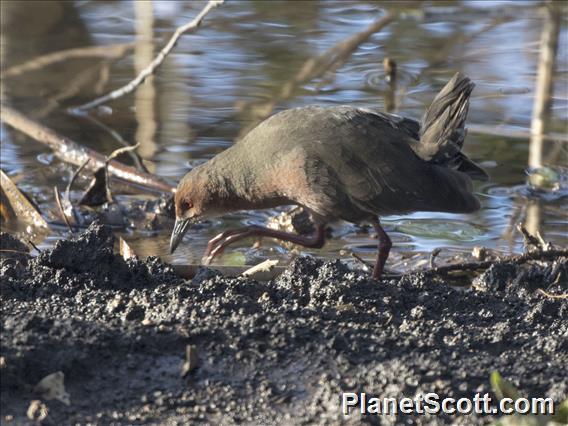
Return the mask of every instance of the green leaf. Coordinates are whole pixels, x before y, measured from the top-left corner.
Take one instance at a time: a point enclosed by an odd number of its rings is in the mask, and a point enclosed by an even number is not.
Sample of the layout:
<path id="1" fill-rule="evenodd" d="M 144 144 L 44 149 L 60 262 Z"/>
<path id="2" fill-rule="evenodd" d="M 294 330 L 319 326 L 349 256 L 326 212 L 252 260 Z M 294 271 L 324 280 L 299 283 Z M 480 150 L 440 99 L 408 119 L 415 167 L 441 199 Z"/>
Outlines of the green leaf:
<path id="1" fill-rule="evenodd" d="M 497 397 L 500 400 L 506 397 L 515 400 L 519 398 L 519 394 L 516 388 L 511 384 L 502 378 L 499 372 L 493 371 L 490 376 L 490 380 L 493 391 Z"/>
<path id="2" fill-rule="evenodd" d="M 552 420 L 560 424 L 568 424 L 568 399 L 566 399 L 556 407 L 556 408 L 554 416 L 552 416 Z"/>

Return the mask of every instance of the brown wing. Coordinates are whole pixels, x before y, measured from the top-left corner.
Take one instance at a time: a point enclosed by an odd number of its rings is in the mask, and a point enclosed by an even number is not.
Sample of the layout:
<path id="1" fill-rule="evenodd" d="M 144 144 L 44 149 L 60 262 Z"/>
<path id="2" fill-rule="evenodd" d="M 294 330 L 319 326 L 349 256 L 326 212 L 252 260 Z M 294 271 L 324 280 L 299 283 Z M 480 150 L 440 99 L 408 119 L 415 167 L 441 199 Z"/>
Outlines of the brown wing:
<path id="1" fill-rule="evenodd" d="M 411 138 L 412 133 L 402 120 L 396 121 L 389 116 L 364 110 L 349 108 L 335 108 L 335 115 L 324 125 L 320 124 L 315 134 L 317 140 L 330 142 L 312 144 L 312 155 L 320 160 L 319 168 L 313 168 L 310 172 L 314 177 L 325 168 L 325 175 L 333 176 L 339 189 L 329 193 L 330 197 L 335 196 L 337 209 L 352 210 L 356 208 L 362 211 L 377 214 L 403 213 L 421 210 L 459 212 L 470 211 L 478 208 L 479 204 L 471 194 L 471 182 L 468 176 L 444 167 L 432 165 L 418 157 L 410 146 L 417 141 Z M 341 217 L 347 216 L 349 212 L 342 211 Z M 345 195 L 350 199 L 348 204 L 344 199 Z"/>

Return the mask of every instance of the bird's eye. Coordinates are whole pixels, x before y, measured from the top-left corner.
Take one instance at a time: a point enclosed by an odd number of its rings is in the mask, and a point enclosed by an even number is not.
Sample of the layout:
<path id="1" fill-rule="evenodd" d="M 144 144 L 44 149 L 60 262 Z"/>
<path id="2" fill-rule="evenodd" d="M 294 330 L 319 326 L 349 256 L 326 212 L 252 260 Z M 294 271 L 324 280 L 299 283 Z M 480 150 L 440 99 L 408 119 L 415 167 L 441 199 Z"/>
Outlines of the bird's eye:
<path id="1" fill-rule="evenodd" d="M 182 209 L 182 211 L 186 211 L 192 208 L 193 207 L 193 203 L 192 205 L 191 201 L 186 200 L 184 201 L 183 201 L 181 205 Z"/>

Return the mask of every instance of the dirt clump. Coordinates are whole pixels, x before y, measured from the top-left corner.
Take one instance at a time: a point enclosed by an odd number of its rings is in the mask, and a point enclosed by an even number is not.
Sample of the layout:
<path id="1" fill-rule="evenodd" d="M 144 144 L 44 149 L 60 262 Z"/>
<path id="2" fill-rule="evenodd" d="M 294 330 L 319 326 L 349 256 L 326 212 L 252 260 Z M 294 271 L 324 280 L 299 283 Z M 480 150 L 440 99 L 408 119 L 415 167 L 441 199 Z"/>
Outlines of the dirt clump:
<path id="1" fill-rule="evenodd" d="M 30 402 L 40 399 L 33 388 L 47 375 L 62 371 L 70 406 L 55 400 L 43 401 L 49 412 L 43 423 L 68 424 L 92 422 L 101 424 L 182 423 L 199 420 L 212 423 L 357 424 L 361 419 L 356 412 L 344 418 L 340 405 L 340 392 L 361 392 L 380 397 L 412 397 L 434 391 L 442 397 L 471 397 L 478 392 L 490 392 L 489 375 L 496 370 L 526 396 L 551 397 L 558 403 L 568 396 L 565 368 L 568 362 L 568 300 L 546 296 L 528 284 L 558 277 L 567 266 L 566 259 L 532 263 L 527 272 L 520 266 L 485 272 L 471 288 L 457 288 L 444 284 L 440 278 L 418 273 L 378 283 L 338 262 L 299 257 L 282 275 L 269 283 L 243 278 L 227 278 L 208 270 L 190 281 L 181 279 L 157 258 L 124 260 L 113 252 L 114 238 L 108 228 L 96 223 L 77 238 L 61 241 L 38 256 L 0 260 L 2 317 L 0 412 L 24 424 Z M 403 417 L 364 417 L 365 422 L 424 424 L 486 424 L 489 418 L 474 415 L 461 417 L 420 415 Z M 566 291 L 566 283 L 560 280 L 546 291 Z"/>

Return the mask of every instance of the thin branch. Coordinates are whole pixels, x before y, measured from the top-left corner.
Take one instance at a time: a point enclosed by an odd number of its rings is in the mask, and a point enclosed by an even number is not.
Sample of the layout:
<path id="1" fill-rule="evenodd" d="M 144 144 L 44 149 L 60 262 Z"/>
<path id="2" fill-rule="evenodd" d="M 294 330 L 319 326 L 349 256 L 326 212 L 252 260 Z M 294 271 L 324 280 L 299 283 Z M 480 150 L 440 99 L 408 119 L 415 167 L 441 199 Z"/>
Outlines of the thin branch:
<path id="1" fill-rule="evenodd" d="M 104 61 L 101 65 L 99 72 L 98 80 L 93 89 L 95 94 L 99 95 L 103 92 L 104 88 L 108 82 L 110 77 L 110 66 L 108 61 Z"/>
<path id="2" fill-rule="evenodd" d="M 71 204 L 70 195 L 70 191 L 72 186 L 80 173 L 86 166 L 90 161 L 90 159 L 87 159 L 84 163 L 79 166 L 73 174 L 66 188 L 65 194 L 65 198 L 64 199 Z"/>
<path id="3" fill-rule="evenodd" d="M 70 206 L 76 225 L 79 223 L 79 218 L 74 206 L 71 200 L 70 195 L 71 188 L 80 173 L 86 166 L 90 161 L 88 158 L 73 174 L 66 188 L 64 198 L 65 202 Z"/>
<path id="4" fill-rule="evenodd" d="M 26 241 L 39 253 L 43 252 L 39 248 L 32 242 L 34 241 L 28 240 Z"/>
<path id="5" fill-rule="evenodd" d="M 373 267 L 373 266 L 371 263 L 367 262 L 360 256 L 356 253 L 352 251 L 350 252 L 351 256 L 360 263 L 363 267 L 365 271 L 372 271 Z"/>
<path id="6" fill-rule="evenodd" d="M 138 86 L 161 65 L 167 56 L 175 46 L 179 38 L 185 33 L 196 29 L 200 26 L 203 19 L 212 9 L 222 4 L 225 0 L 210 0 L 202 10 L 192 21 L 182 26 L 177 28 L 173 35 L 168 42 L 151 63 L 137 75 L 134 79 L 124 86 L 90 102 L 74 108 L 70 108 L 68 111 L 74 114 L 79 114 L 112 100 L 116 99 L 132 92 Z"/>
<path id="7" fill-rule="evenodd" d="M 62 205 L 59 193 L 57 186 L 54 186 L 55 201 L 66 224 L 70 232 L 72 233 L 74 232 Z"/>
<path id="8" fill-rule="evenodd" d="M 140 143 L 136 143 L 135 145 L 131 145 L 119 148 L 112 152 L 108 157 L 106 162 L 109 163 L 115 158 L 125 153 L 128 153 L 137 149 L 140 145 Z"/>
<path id="9" fill-rule="evenodd" d="M 242 267 L 222 266 L 207 266 L 198 264 L 170 265 L 174 270 L 176 274 L 185 279 L 191 279 L 196 276 L 200 268 L 206 268 L 215 271 L 219 271 L 222 275 L 236 277 L 240 275 L 251 268 L 250 264 Z M 273 266 L 270 270 L 260 271 L 254 274 L 253 279 L 260 281 L 268 281 L 275 278 L 287 268 L 283 266 Z"/>
<path id="10" fill-rule="evenodd" d="M 269 272 L 278 264 L 278 260 L 274 260 L 266 259 L 266 260 L 248 269 L 241 273 L 241 276 L 246 277 L 251 277 L 261 272 Z"/>
<path id="11" fill-rule="evenodd" d="M 94 117 L 90 115 L 84 115 L 83 117 L 92 123 L 106 132 L 114 139 L 123 146 L 127 147 L 132 145 L 128 142 L 116 131 L 110 127 L 100 121 Z M 135 151 L 130 151 L 129 153 L 137 169 L 143 172 L 148 173 L 147 169 L 144 165 L 139 155 Z"/>
<path id="12" fill-rule="evenodd" d="M 136 145 L 119 148 L 112 152 L 106 159 L 104 168 L 105 172 L 105 187 L 106 197 L 108 204 L 113 202 L 112 192 L 111 194 L 110 185 L 109 172 L 108 170 L 110 162 L 115 158 L 124 153 L 132 152 L 137 149 L 140 145 L 138 142 Z"/>
<path id="13" fill-rule="evenodd" d="M 0 107 L 2 113 L 0 117 L 3 122 L 51 148 L 61 160 L 78 166 L 84 163 L 87 159 L 91 160 L 88 165 L 88 169 L 95 170 L 104 167 L 106 160 L 105 156 L 95 151 L 83 146 L 28 118 L 12 108 L 3 105 Z M 174 187 L 156 176 L 138 171 L 134 168 L 113 160 L 108 164 L 108 170 L 110 174 L 124 181 L 150 191 L 165 193 L 172 193 L 176 191 Z"/>

